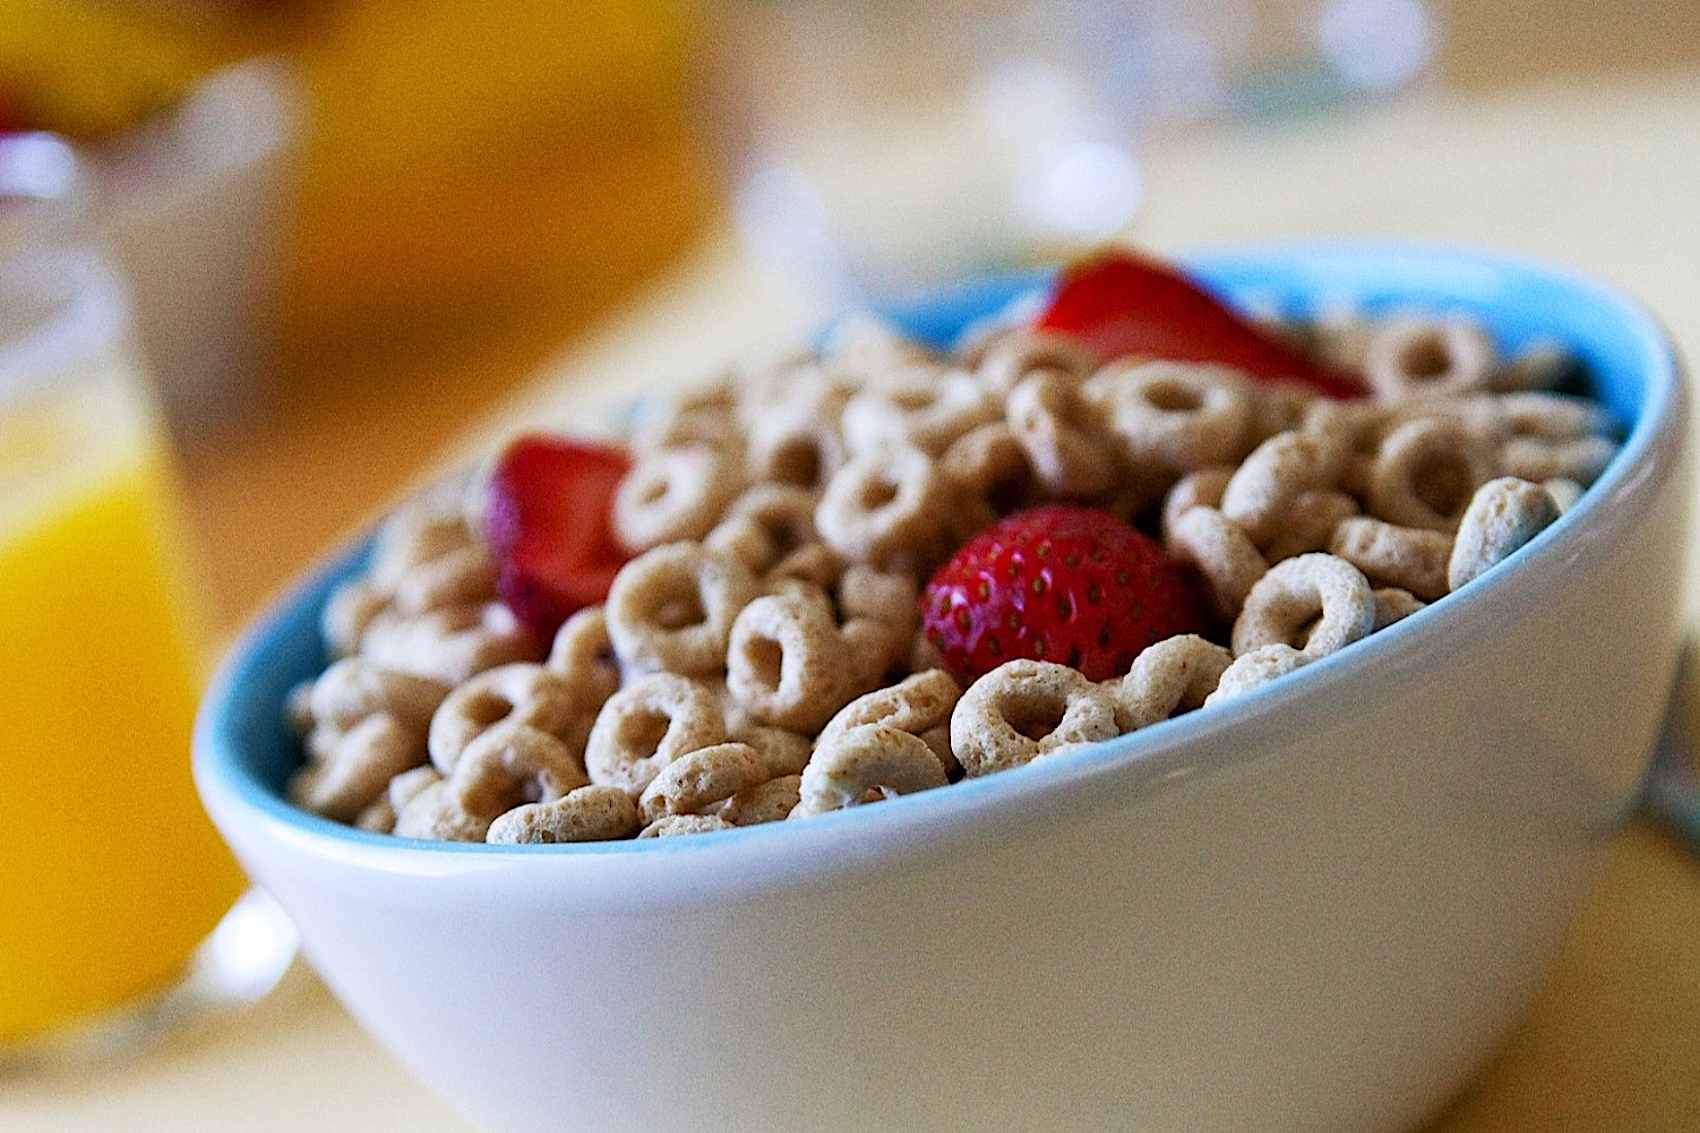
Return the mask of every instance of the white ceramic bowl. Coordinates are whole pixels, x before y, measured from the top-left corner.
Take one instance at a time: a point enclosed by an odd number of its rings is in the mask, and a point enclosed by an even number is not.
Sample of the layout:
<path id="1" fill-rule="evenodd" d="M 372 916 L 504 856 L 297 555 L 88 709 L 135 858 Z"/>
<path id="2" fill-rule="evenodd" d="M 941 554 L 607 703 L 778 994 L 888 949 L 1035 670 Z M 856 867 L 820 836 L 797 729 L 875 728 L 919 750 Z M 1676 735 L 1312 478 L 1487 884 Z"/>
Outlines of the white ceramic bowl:
<path id="1" fill-rule="evenodd" d="M 289 597 L 238 649 L 208 701 L 197 740 L 197 774 L 207 806 L 243 861 L 297 919 L 310 959 L 351 1012 L 424 1081 L 487 1129 L 889 1129 L 1392 1130 L 1409 1127 L 1457 1092 L 1523 1010 L 1638 787 L 1678 651 L 1678 579 L 1686 528 L 1685 394 L 1666 340 L 1643 312 L 1607 290 L 1541 268 L 1454 251 L 1384 247 L 1271 249 L 1194 261 L 1214 285 L 1303 308 L 1320 297 L 1461 308 L 1485 318 L 1508 347 L 1556 333 L 1583 355 L 1611 409 L 1634 427 L 1623 453 L 1581 504 L 1511 560 L 1426 611 L 1240 701 L 1009 773 L 818 819 L 691 838 L 575 847 L 450 847 L 365 835 L 292 810 L 277 792 L 297 756 L 281 725 L 286 689 L 320 663 L 314 614 L 348 559 Z M 979 284 L 898 314 L 913 331 L 941 340 L 1034 280 Z"/>

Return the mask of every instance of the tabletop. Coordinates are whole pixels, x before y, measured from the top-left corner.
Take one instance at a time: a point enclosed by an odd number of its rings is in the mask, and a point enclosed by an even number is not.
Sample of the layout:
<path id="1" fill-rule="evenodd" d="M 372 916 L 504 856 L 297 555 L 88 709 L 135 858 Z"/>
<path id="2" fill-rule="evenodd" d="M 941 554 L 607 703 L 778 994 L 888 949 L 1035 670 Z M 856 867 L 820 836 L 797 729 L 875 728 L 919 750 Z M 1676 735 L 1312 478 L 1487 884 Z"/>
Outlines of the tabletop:
<path id="1" fill-rule="evenodd" d="M 1700 148 L 1693 144 L 1700 107 L 1700 72 L 1675 73 L 1600 86 L 1559 84 L 1474 101 L 1433 94 L 1372 111 L 1238 134 L 1228 130 L 1164 143 L 1148 157 L 1153 196 L 1133 238 L 1160 249 L 1310 235 L 1387 235 L 1481 244 L 1556 260 L 1615 281 L 1659 311 L 1690 357 L 1700 356 Z M 1529 1129 L 1672 1130 L 1695 1128 L 1700 1105 L 1700 862 L 1659 829 L 1638 821 L 1617 840 L 1535 1006 L 1492 1063 L 1433 1126 L 1433 1133 L 1479 1133 Z M 244 1015 L 187 1035 L 125 1067 L 99 1075 L 0 1084 L 0 1128 L 19 1133 L 127 1128 L 354 1131 L 399 1128 L 447 1133 L 467 1127 L 368 1039 L 303 967 L 268 1000 Z M 444 462 L 485 447 L 517 421 L 581 421 L 595 401 L 693 375 L 746 343 L 794 331 L 821 313 L 797 295 L 772 285 L 725 240 L 714 241 L 565 353 L 492 414 L 441 440 Z M 1691 602 L 1700 568 L 1698 540 L 1686 571 Z"/>

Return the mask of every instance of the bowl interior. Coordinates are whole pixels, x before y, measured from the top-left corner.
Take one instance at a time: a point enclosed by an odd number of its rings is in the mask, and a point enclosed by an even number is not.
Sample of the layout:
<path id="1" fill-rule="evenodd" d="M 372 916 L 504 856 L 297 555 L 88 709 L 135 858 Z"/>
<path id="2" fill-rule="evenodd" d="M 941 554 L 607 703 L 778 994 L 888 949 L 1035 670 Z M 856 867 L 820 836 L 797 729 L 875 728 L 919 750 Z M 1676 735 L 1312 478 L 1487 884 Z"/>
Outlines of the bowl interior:
<path id="1" fill-rule="evenodd" d="M 1371 312 L 1405 308 L 1466 313 L 1488 328 L 1502 349 L 1511 353 L 1540 341 L 1556 341 L 1581 361 L 1588 392 L 1600 398 L 1630 435 L 1624 449 L 1581 503 L 1508 562 L 1506 567 L 1580 523 L 1649 448 L 1653 422 L 1667 416 L 1676 396 L 1674 360 L 1661 329 L 1643 310 L 1608 289 L 1550 269 L 1483 254 L 1415 246 L 1341 246 L 1273 247 L 1196 256 L 1184 261 L 1206 284 L 1231 300 L 1301 319 L 1347 304 Z M 362 572 L 370 546 L 365 543 L 339 553 L 273 608 L 234 650 L 202 709 L 195 742 L 201 771 L 273 816 L 337 837 L 399 845 L 398 841 L 334 824 L 291 807 L 282 799 L 283 786 L 302 758 L 299 746 L 284 722 L 289 689 L 318 673 L 328 663 L 319 632 L 319 613 L 334 587 Z M 984 279 L 882 312 L 907 333 L 937 347 L 949 347 L 965 327 L 1049 282 L 1050 272 Z M 1399 635 L 1434 612 L 1432 607 L 1375 637 Z M 1114 743 L 1118 750 L 1172 726 L 1165 723 Z M 421 843 L 445 850 L 483 850 L 487 847 Z M 928 794 L 877 807 L 927 803 Z M 570 853 L 579 846 L 522 847 Z M 649 844 L 698 843 L 705 839 L 673 839 Z M 730 832 L 707 841 L 739 837 L 755 830 Z M 984 789 L 1007 775 L 970 784 Z M 1347 656 L 1372 644 L 1365 641 L 1342 652 Z"/>

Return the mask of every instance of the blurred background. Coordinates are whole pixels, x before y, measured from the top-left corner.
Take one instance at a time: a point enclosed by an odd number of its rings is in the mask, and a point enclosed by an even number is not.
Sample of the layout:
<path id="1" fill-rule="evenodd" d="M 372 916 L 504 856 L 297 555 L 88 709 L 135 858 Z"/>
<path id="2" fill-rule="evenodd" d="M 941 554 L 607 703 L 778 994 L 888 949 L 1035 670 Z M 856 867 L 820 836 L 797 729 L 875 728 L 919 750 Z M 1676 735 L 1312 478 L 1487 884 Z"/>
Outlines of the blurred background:
<path id="1" fill-rule="evenodd" d="M 917 286 L 963 271 L 1050 256 L 1139 227 L 1148 207 L 1162 209 L 1165 155 L 1231 136 L 1280 136 L 1399 100 L 1473 101 L 1525 86 L 1581 91 L 1700 64 L 1700 19 L 1691 0 L 1266 0 L 937 4 L 633 0 L 587 5 L 515 0 L 0 0 L 0 129 L 52 131 L 77 148 L 84 219 L 111 240 L 132 279 L 145 349 L 169 411 L 216 624 L 228 628 L 269 590 L 440 454 L 446 441 L 632 292 L 733 231 L 757 262 L 820 305 Z"/>

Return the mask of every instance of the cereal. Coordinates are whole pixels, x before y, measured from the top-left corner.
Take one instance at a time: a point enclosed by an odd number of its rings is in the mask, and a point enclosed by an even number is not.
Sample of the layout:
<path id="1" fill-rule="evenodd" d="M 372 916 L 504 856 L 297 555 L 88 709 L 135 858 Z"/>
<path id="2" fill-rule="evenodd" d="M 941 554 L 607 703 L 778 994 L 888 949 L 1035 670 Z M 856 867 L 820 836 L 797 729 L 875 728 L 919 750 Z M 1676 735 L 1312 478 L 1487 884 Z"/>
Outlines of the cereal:
<path id="1" fill-rule="evenodd" d="M 403 617 L 390 611 L 373 620 L 361 640 L 361 654 L 384 668 L 430 678 L 454 686 L 489 668 L 514 662 L 538 660 L 543 653 L 537 642 L 504 604 L 492 602 L 476 605 L 436 609 L 414 617 Z"/>
<path id="2" fill-rule="evenodd" d="M 396 837 L 453 842 L 484 842 L 489 823 L 461 809 L 450 790 L 448 780 L 439 780 L 426 786 L 397 812 L 393 832 Z"/>
<path id="3" fill-rule="evenodd" d="M 1074 380 L 1054 372 L 1041 372 L 1023 379 L 1009 395 L 1006 409 L 1011 430 L 1044 490 L 1059 495 L 1093 495 L 1107 490 L 1116 471 L 1113 456 L 1103 436 L 1103 424 L 1096 409 L 1081 396 Z"/>
<path id="4" fill-rule="evenodd" d="M 557 632 L 544 667 L 563 678 L 580 710 L 593 714 L 619 687 L 621 680 L 620 667 L 612 645 L 604 609 L 600 606 L 581 609 L 566 620 Z"/>
<path id="5" fill-rule="evenodd" d="M 777 404 L 765 405 L 749 419 L 749 439 L 746 466 L 750 479 L 757 483 L 782 484 L 814 491 L 822 489 L 847 459 L 847 448 L 839 425 L 847 394 L 821 377 L 788 389 Z"/>
<path id="6" fill-rule="evenodd" d="M 1217 465 L 1190 472 L 1174 484 L 1165 495 L 1161 516 L 1161 533 L 1165 542 L 1170 541 L 1176 521 L 1187 511 L 1194 507 L 1219 507 L 1223 493 L 1235 470 L 1233 466 Z"/>
<path id="7" fill-rule="evenodd" d="M 1194 635 L 1180 635 L 1154 644 L 1140 652 L 1128 674 L 1113 683 L 1117 727 L 1123 732 L 1131 732 L 1169 718 L 1178 710 L 1199 708 L 1216 689 L 1224 672 L 1234 661 L 1227 649 Z"/>
<path id="8" fill-rule="evenodd" d="M 488 824 L 515 807 L 528 802 L 550 802 L 589 782 L 576 754 L 557 737 L 525 724 L 508 720 L 485 731 L 468 744 L 447 780 L 448 791 L 461 811 Z"/>
<path id="9" fill-rule="evenodd" d="M 1544 480 L 1542 485 L 1553 499 L 1560 513 L 1566 512 L 1578 502 L 1585 490 L 1582 484 L 1568 478 L 1560 477 Z"/>
<path id="10" fill-rule="evenodd" d="M 1242 378 L 1232 372 L 1203 366 L 1164 362 L 1149 362 L 1125 369 L 1109 367 L 1089 379 L 1084 388 L 1087 397 L 1104 404 L 1126 460 L 1135 465 L 1157 465 L 1179 474 L 1236 460 L 1244 451 L 1253 409 Z"/>
<path id="11" fill-rule="evenodd" d="M 1224 489 L 1220 509 L 1223 515 L 1241 528 L 1256 542 L 1271 538 L 1297 498 L 1306 491 L 1331 487 L 1345 455 L 1330 443 L 1318 437 L 1297 432 L 1279 433 L 1258 445 L 1233 474 Z"/>
<path id="12" fill-rule="evenodd" d="M 960 438 L 940 457 L 939 468 L 948 486 L 949 504 L 946 522 L 953 538 L 961 540 L 1039 497 L 1038 478 L 1023 447 L 1006 421 L 982 426 Z"/>
<path id="13" fill-rule="evenodd" d="M 614 529 L 622 544 L 639 552 L 662 544 L 702 538 L 711 530 L 726 503 L 742 488 L 742 477 L 728 453 L 705 445 L 658 450 L 643 456 L 619 486 L 614 502 Z"/>
<path id="14" fill-rule="evenodd" d="M 728 715 L 728 738 L 747 745 L 757 752 L 765 765 L 767 777 L 777 777 L 799 773 L 808 761 L 814 746 L 814 737 L 805 734 L 746 720 L 733 721 L 730 710 Z"/>
<path id="15" fill-rule="evenodd" d="M 456 607 L 488 602 L 496 597 L 496 565 L 487 548 L 480 544 L 455 549 L 439 557 L 412 567 L 397 582 L 393 600 L 394 608 L 406 616 L 446 607 Z"/>
<path id="16" fill-rule="evenodd" d="M 1373 591 L 1375 610 L 1373 630 L 1377 632 L 1395 623 L 1425 607 L 1426 603 L 1405 590 L 1396 588 L 1378 588 Z"/>
<path id="17" fill-rule="evenodd" d="M 428 748 L 433 765 L 444 775 L 451 774 L 468 746 L 486 731 L 499 724 L 522 724 L 567 742 L 575 726 L 585 724 L 572 689 L 559 674 L 535 663 L 517 663 L 488 670 L 465 682 L 448 695 L 430 719 Z M 578 748 L 583 735 L 569 746 Z"/>
<path id="18" fill-rule="evenodd" d="M 742 743 L 728 742 L 703 748 L 684 754 L 663 768 L 643 791 L 637 803 L 643 820 L 647 824 L 667 815 L 702 813 L 709 807 L 763 782 L 768 778 L 765 762 L 754 749 Z"/>
<path id="19" fill-rule="evenodd" d="M 1269 538 L 1262 549 L 1265 558 L 1273 563 L 1311 551 L 1327 550 L 1336 529 L 1342 522 L 1358 514 L 1358 505 L 1353 496 L 1345 492 L 1324 489 L 1303 492 L 1298 495 L 1274 535 Z"/>
<path id="20" fill-rule="evenodd" d="M 1021 659 L 1010 661 L 975 681 L 961 697 L 951 715 L 951 748 L 968 776 L 973 777 L 1014 768 L 1070 745 L 1114 738 L 1118 733 L 1115 698 L 1075 670 L 1059 664 Z"/>
<path id="21" fill-rule="evenodd" d="M 637 798 L 663 768 L 683 754 L 724 742 L 727 730 L 718 695 L 705 684 L 672 673 L 656 673 L 641 678 L 610 697 L 598 714 L 587 741 L 584 764 L 593 784 L 616 786 Z"/>
<path id="22" fill-rule="evenodd" d="M 829 744 L 848 731 L 861 726 L 878 723 L 919 737 L 948 724 L 961 692 L 957 683 L 944 669 L 934 668 L 913 674 L 897 684 L 868 693 L 852 701 L 834 715 L 821 730 L 816 741 L 817 748 Z"/>
<path id="23" fill-rule="evenodd" d="M 423 732 L 438 707 L 449 694 L 449 687 L 441 681 L 385 669 L 364 657 L 346 657 L 330 666 L 312 684 L 304 707 L 310 722 L 343 731 L 372 715 L 388 713 L 404 726 Z"/>
<path id="24" fill-rule="evenodd" d="M 637 838 L 667 837 L 699 834 L 736 829 L 729 821 L 717 815 L 670 815 L 659 818 L 646 826 L 637 834 Z"/>
<path id="25" fill-rule="evenodd" d="M 1192 507 L 1174 522 L 1168 544 L 1169 552 L 1180 560 L 1193 564 L 1206 579 L 1217 616 L 1227 621 L 1237 616 L 1253 586 L 1269 570 L 1269 564 L 1249 537 L 1214 507 Z"/>
<path id="26" fill-rule="evenodd" d="M 1364 373 L 1376 395 L 1386 401 L 1474 391 L 1485 386 L 1496 364 L 1496 352 L 1490 339 L 1475 323 L 1459 318 L 1432 319 L 1400 316 L 1377 328 L 1366 346 L 1363 363 Z"/>
<path id="27" fill-rule="evenodd" d="M 616 577 L 605 606 L 609 636 L 622 665 L 635 672 L 667 671 L 687 675 L 713 675 L 724 667 L 728 639 L 735 617 L 761 590 L 749 569 L 735 558 L 695 543 L 683 542 L 656 547 L 628 563 Z"/>
<path id="28" fill-rule="evenodd" d="M 1457 590 L 1503 560 L 1532 539 L 1559 516 L 1559 509 L 1547 491 L 1538 485 L 1512 477 L 1504 477 L 1489 482 L 1476 491 L 1460 525 L 1448 567 L 1449 589 Z"/>
<path id="29" fill-rule="evenodd" d="M 703 542 L 709 549 L 728 554 L 742 562 L 757 576 L 764 575 L 796 551 L 818 543 L 813 517 L 817 498 L 808 490 L 791 484 L 763 483 L 751 488 L 732 503 L 725 516 Z"/>
<path id="30" fill-rule="evenodd" d="M 340 822 L 350 822 L 382 795 L 391 779 L 419 764 L 425 755 L 419 734 L 386 712 L 367 717 L 345 732 L 336 733 L 318 757 L 295 775 L 288 786 L 291 800 L 306 809 Z"/>
<path id="31" fill-rule="evenodd" d="M 1209 708 L 1261 687 L 1300 668 L 1315 658 L 1307 651 L 1300 650 L 1284 643 L 1274 643 L 1258 647 L 1237 657 L 1222 674 L 1216 688 L 1205 700 L 1204 707 Z"/>
<path id="32" fill-rule="evenodd" d="M 1440 597 L 1448 591 L 1447 566 L 1454 542 L 1450 535 L 1427 529 L 1402 527 L 1367 517 L 1355 517 L 1338 524 L 1329 546 L 1330 552 L 1357 567 L 1372 581 L 1403 589 L 1426 601 Z"/>
<path id="33" fill-rule="evenodd" d="M 949 495 L 948 487 L 934 460 L 922 451 L 909 447 L 870 450 L 856 456 L 831 479 L 816 511 L 816 525 L 826 543 L 848 560 L 877 563 L 893 557 L 925 557 L 938 545 L 941 519 Z"/>
<path id="34" fill-rule="evenodd" d="M 1539 438 L 1554 441 L 1570 440 L 1593 435 L 1604 436 L 1613 430 L 1614 422 L 1603 406 L 1587 399 L 1537 391 L 1510 393 L 1496 400 L 1511 433 L 1516 436 Z"/>
<path id="35" fill-rule="evenodd" d="M 1097 369 L 1097 360 L 1091 353 L 1070 339 L 1041 332 L 1019 330 L 1004 333 L 989 343 L 974 372 L 981 384 L 996 397 L 1005 398 L 1022 380 L 1036 373 L 1057 374 L 1080 382 Z"/>
<path id="36" fill-rule="evenodd" d="M 802 774 L 799 789 L 800 798 L 790 817 L 808 817 L 859 805 L 871 791 L 884 795 L 908 794 L 946 785 L 948 779 L 935 753 L 919 737 L 885 724 L 872 723 L 852 727 L 819 746 Z"/>
<path id="37" fill-rule="evenodd" d="M 741 791 L 711 809 L 714 814 L 733 826 L 747 826 L 781 821 L 787 818 L 800 800 L 801 774 L 789 774 Z"/>
<path id="38" fill-rule="evenodd" d="M 553 844 L 613 840 L 631 837 L 642 826 L 637 805 L 624 790 L 609 786 L 590 785 L 577 788 L 552 801 L 519 806 L 498 817 L 489 827 L 485 841 L 494 844 Z"/>
<path id="39" fill-rule="evenodd" d="M 797 731 L 815 731 L 859 690 L 854 670 L 863 667 L 850 657 L 850 648 L 833 617 L 831 605 L 823 593 L 800 586 L 781 594 L 762 597 L 749 604 L 734 623 L 727 660 L 727 684 L 732 696 L 761 721 Z"/>
<path id="40" fill-rule="evenodd" d="M 1493 476 L 1495 464 L 1463 427 L 1454 422 L 1424 418 L 1398 425 L 1383 441 L 1372 471 L 1368 493 L 1370 506 L 1378 517 L 1395 524 L 1444 531 L 1455 530 L 1473 491 Z"/>
<path id="41" fill-rule="evenodd" d="M 966 372 L 926 366 L 911 368 L 852 397 L 844 408 L 841 430 L 852 454 L 885 447 L 912 447 L 937 456 L 964 434 L 996 418 L 996 404 L 981 384 Z"/>
<path id="42" fill-rule="evenodd" d="M 1233 627 L 1232 646 L 1236 658 L 1270 644 L 1285 644 L 1301 650 L 1314 659 L 1339 650 L 1371 632 L 1374 619 L 1374 602 L 1370 585 L 1361 572 L 1345 560 L 1332 555 L 1311 552 L 1275 565 L 1253 586 Z"/>
<path id="43" fill-rule="evenodd" d="M 333 657 L 345 657 L 358 651 L 367 628 L 390 605 L 390 598 L 366 581 L 360 580 L 343 584 L 336 589 L 328 600 L 321 616 L 321 633 Z"/>
<path id="44" fill-rule="evenodd" d="M 1618 445 L 1608 437 L 1588 436 L 1559 441 L 1552 441 L 1531 437 L 1515 437 L 1508 441 L 1501 451 L 1501 464 L 1507 475 L 1527 480 L 1539 481 L 1557 478 L 1569 479 L 1584 485 L 1592 485 L 1617 453 Z"/>

